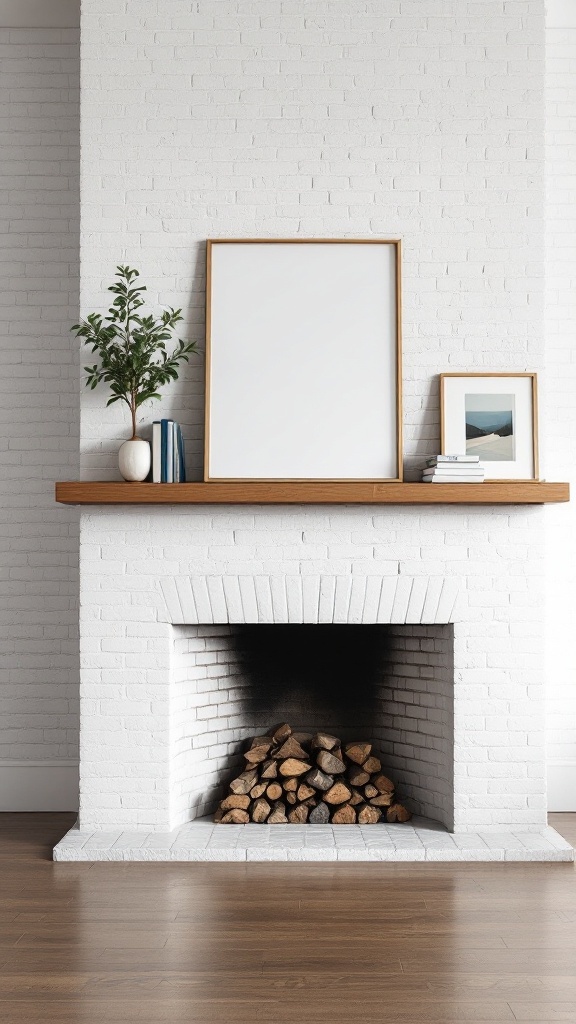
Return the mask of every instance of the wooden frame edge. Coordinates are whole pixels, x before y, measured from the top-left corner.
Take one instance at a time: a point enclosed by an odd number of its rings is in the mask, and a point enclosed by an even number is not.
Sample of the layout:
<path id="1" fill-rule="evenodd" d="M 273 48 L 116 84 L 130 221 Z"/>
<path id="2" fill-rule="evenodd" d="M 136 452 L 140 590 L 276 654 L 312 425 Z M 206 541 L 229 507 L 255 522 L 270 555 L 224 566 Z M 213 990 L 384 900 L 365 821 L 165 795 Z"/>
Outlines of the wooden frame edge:
<path id="1" fill-rule="evenodd" d="M 212 250 L 213 240 L 209 239 L 206 242 L 206 288 L 205 311 L 205 388 L 204 399 L 205 403 L 204 416 L 204 453 L 203 476 L 204 482 L 209 482 L 208 472 L 210 444 L 210 412 L 211 390 L 210 386 L 211 374 L 211 302 L 212 280 Z"/>
<path id="2" fill-rule="evenodd" d="M 206 291 L 205 332 L 205 393 L 203 482 L 208 483 L 353 483 L 402 483 L 404 477 L 403 452 L 402 323 L 402 240 L 398 238 L 340 238 L 222 238 L 206 239 Z M 396 353 L 396 390 L 397 476 L 392 478 L 243 478 L 213 477 L 209 475 L 211 387 L 211 359 L 212 247 L 218 243 L 227 244 L 367 244 L 395 245 Z"/>

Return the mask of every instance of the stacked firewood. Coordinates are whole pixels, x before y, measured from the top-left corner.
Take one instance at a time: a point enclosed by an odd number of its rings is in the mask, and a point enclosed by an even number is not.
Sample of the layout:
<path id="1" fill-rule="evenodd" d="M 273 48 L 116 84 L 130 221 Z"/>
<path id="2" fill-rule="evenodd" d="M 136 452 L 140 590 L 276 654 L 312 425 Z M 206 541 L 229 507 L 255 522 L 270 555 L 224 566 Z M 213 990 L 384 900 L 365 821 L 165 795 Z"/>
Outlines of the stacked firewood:
<path id="1" fill-rule="evenodd" d="M 220 823 L 315 824 L 374 824 L 382 820 L 390 823 L 408 821 L 412 815 L 395 799 L 393 782 L 383 773 L 380 759 L 372 753 L 372 744 L 365 742 L 351 742 L 343 745 L 337 737 L 319 732 L 314 735 L 294 732 L 287 723 L 276 726 L 268 735 L 254 737 L 244 756 L 247 768 L 229 784 L 229 793 L 220 803 L 213 820 Z"/>

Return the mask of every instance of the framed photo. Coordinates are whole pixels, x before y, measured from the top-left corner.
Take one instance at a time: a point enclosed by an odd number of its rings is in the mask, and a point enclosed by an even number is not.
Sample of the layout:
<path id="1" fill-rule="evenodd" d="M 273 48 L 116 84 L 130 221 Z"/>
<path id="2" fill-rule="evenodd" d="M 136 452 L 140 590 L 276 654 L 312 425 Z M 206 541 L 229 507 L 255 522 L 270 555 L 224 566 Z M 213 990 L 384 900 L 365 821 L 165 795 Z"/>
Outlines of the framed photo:
<path id="1" fill-rule="evenodd" d="M 441 389 L 441 453 L 478 455 L 485 470 L 485 480 L 538 480 L 537 395 L 537 375 L 533 373 L 446 373 L 440 375 Z"/>
<path id="2" fill-rule="evenodd" d="M 401 319 L 400 240 L 371 239 L 214 239 L 207 242 L 207 319 L 205 481 L 269 480 L 288 481 L 399 481 L 402 477 L 401 384 Z"/>

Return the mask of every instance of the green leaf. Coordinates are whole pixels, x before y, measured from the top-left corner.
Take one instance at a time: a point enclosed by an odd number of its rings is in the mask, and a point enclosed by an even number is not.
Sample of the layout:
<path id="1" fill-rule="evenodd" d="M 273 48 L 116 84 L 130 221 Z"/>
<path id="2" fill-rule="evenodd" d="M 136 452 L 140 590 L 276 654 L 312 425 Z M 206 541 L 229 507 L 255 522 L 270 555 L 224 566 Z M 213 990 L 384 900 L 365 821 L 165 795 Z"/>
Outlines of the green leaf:
<path id="1" fill-rule="evenodd" d="M 138 283 L 139 271 L 126 265 L 117 265 L 116 279 L 108 289 L 115 297 L 104 319 L 100 313 L 91 313 L 71 328 L 89 349 L 99 357 L 99 363 L 84 367 L 86 386 L 93 390 L 101 381 L 107 385 L 111 393 L 107 406 L 119 401 L 138 407 L 147 401 L 160 399 L 159 388 L 178 378 L 180 362 L 188 360 L 188 355 L 198 349 L 196 343 L 173 338 L 174 326 L 182 320 L 181 309 L 167 308 L 157 316 L 143 311 L 145 286 Z M 166 347 L 171 341 L 174 345 L 170 352 Z"/>

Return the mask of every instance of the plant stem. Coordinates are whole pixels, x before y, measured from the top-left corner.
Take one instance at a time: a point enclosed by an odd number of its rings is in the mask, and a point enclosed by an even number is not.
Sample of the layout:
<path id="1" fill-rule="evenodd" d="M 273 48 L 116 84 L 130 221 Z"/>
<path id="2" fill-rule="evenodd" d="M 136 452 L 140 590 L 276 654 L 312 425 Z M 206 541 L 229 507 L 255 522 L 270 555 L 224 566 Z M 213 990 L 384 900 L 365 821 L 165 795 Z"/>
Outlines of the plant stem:
<path id="1" fill-rule="evenodd" d="M 132 439 L 133 441 L 136 437 L 136 396 L 134 392 L 132 392 L 131 397 L 130 407 L 132 419 Z"/>

